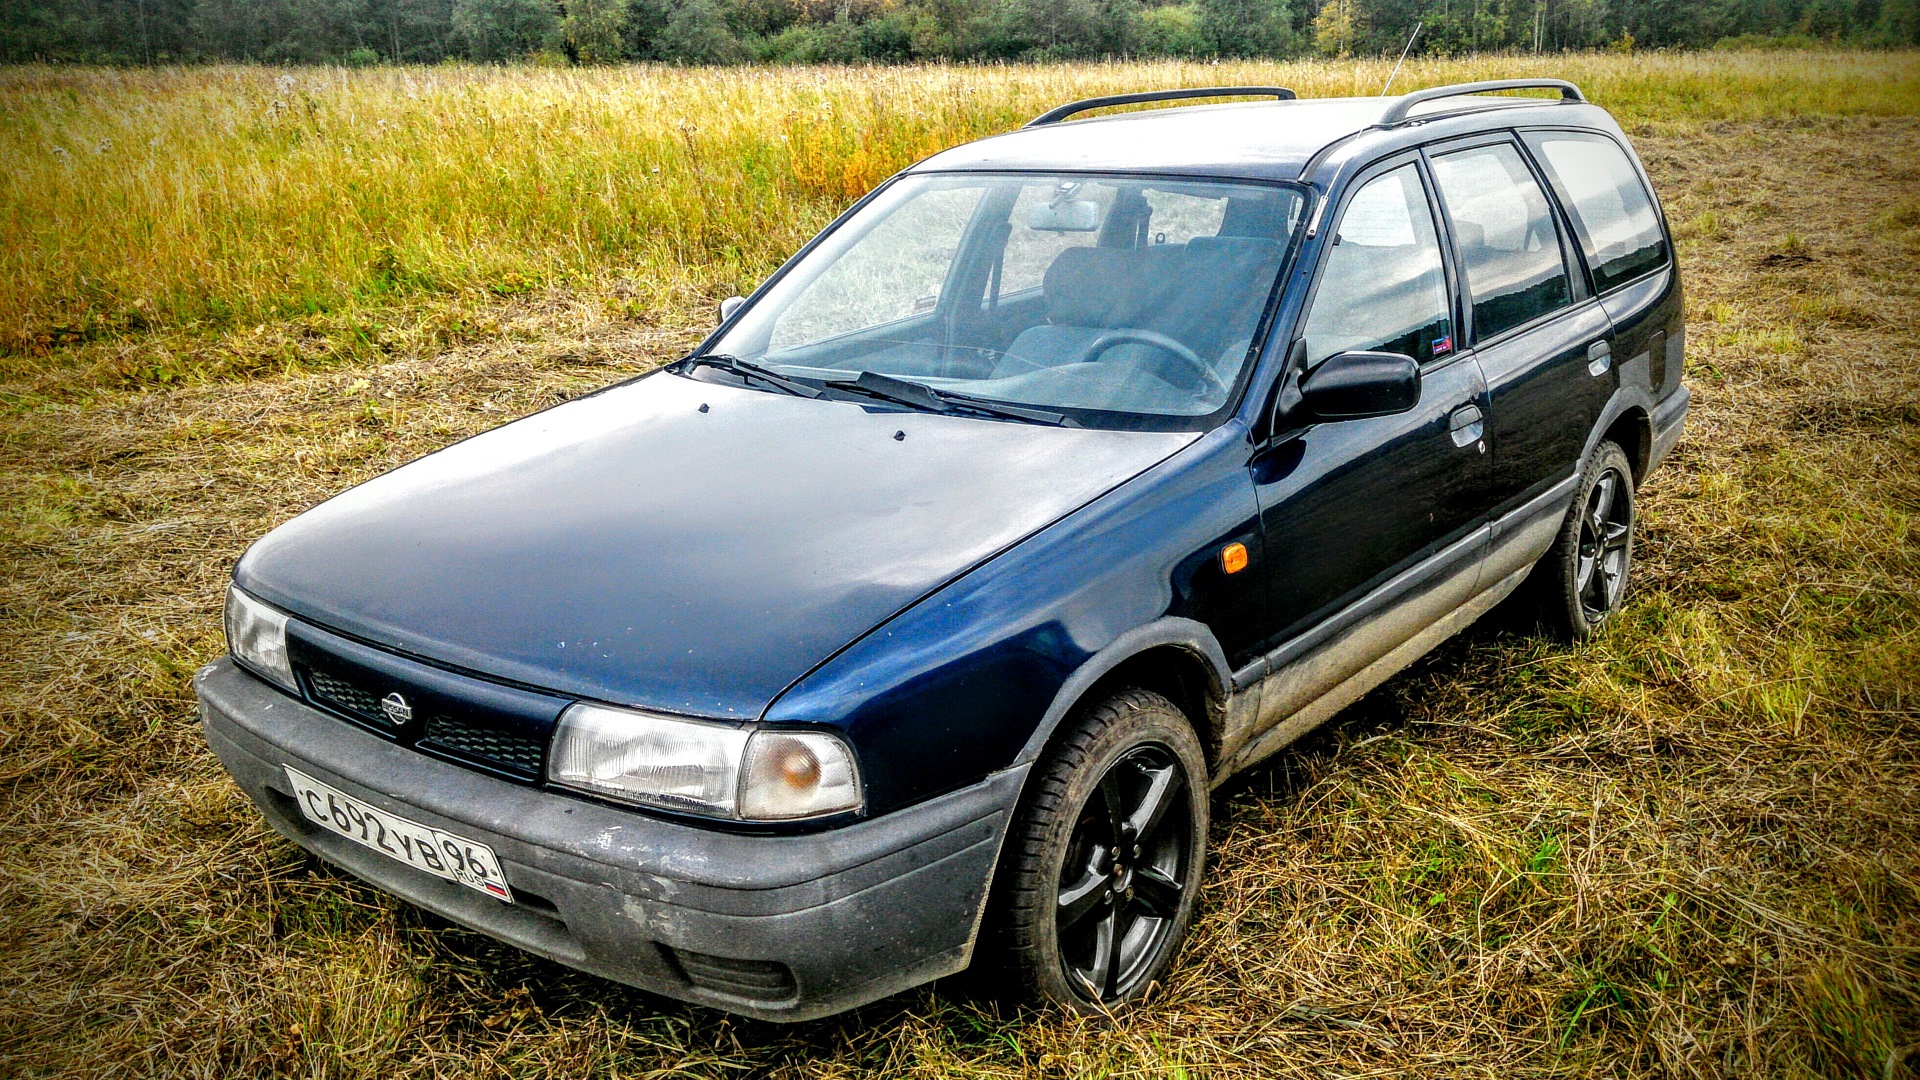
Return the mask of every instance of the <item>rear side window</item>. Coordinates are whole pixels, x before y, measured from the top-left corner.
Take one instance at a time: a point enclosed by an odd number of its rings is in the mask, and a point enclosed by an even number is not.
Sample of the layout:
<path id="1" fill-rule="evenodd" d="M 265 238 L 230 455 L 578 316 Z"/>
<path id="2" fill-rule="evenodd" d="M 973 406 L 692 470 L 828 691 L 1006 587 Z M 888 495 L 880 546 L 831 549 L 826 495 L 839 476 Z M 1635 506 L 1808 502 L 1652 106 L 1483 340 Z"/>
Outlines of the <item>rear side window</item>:
<path id="1" fill-rule="evenodd" d="M 1667 246 L 1651 198 L 1621 146 L 1605 136 L 1564 132 L 1546 132 L 1529 135 L 1527 140 L 1551 175 L 1569 210 L 1580 243 L 1593 274 L 1596 290 L 1604 291 L 1666 264 Z"/>
<path id="2" fill-rule="evenodd" d="M 1435 178 L 1452 223 L 1471 296 L 1475 337 L 1481 341 L 1559 309 L 1571 301 L 1571 283 L 1549 202 L 1515 146 L 1503 143 L 1441 155 L 1432 159 Z"/>
<path id="3" fill-rule="evenodd" d="M 1409 164 L 1368 181 L 1347 203 L 1303 330 L 1309 367 L 1339 352 L 1362 350 L 1397 352 L 1424 362 L 1454 350 L 1442 256 L 1432 215 L 1416 166 Z"/>

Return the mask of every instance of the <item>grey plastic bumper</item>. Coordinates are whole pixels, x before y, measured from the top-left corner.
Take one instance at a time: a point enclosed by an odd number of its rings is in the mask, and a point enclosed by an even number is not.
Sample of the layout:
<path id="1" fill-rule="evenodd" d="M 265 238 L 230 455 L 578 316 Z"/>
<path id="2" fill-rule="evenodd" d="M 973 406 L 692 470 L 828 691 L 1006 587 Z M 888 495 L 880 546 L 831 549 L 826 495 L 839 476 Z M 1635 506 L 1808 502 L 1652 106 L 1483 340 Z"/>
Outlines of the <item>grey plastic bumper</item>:
<path id="1" fill-rule="evenodd" d="M 874 820 L 804 835 L 745 835 L 684 825 L 501 780 L 411 751 L 321 713 L 222 660 L 203 669 L 194 680 L 208 742 L 277 831 L 326 860 L 447 919 L 558 962 L 661 994 L 769 1020 L 797 1021 L 838 1013 L 966 967 L 994 864 L 1026 768 L 1000 772 L 979 784 Z M 497 855 L 518 902 L 510 905 L 388 858 L 308 822 L 294 802 L 282 766 L 289 765 L 376 807 L 486 843 Z"/>
<path id="2" fill-rule="evenodd" d="M 1662 463 L 1670 453 L 1681 437 L 1690 406 L 1690 392 L 1684 384 L 1656 405 L 1651 424 L 1653 437 L 1649 461 L 1649 469 Z"/>

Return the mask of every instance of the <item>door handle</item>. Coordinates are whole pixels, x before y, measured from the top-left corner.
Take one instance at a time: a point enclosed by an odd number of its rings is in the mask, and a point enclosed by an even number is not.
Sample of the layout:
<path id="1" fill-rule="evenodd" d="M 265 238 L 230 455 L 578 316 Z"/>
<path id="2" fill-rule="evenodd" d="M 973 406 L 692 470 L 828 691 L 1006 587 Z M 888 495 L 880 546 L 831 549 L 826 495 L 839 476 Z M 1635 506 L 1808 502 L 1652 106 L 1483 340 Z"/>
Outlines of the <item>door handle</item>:
<path id="1" fill-rule="evenodd" d="M 1591 343 L 1587 350 L 1588 363 L 1587 368 L 1590 375 L 1597 377 L 1606 373 L 1612 367 L 1611 348 L 1609 343 L 1604 340 Z"/>
<path id="2" fill-rule="evenodd" d="M 1454 410 L 1450 416 L 1450 434 L 1456 446 L 1464 447 L 1480 442 L 1484 433 L 1484 415 L 1477 405 L 1469 403 Z"/>

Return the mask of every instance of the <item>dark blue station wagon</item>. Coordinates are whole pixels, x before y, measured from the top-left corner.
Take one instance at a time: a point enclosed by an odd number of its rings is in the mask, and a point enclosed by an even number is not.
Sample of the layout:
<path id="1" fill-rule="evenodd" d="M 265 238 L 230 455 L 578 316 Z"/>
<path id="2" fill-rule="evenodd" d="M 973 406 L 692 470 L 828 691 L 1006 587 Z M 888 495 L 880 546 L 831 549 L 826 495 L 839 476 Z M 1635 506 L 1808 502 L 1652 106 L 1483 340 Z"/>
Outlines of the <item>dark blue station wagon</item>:
<path id="1" fill-rule="evenodd" d="M 1569 83 L 1526 81 L 1455 86 L 1393 98 L 1299 101 L 1279 87 L 1168 92 L 1075 102 L 1014 132 L 948 150 L 899 174 L 843 214 L 677 363 L 464 441 L 329 500 L 257 541 L 235 568 L 225 614 L 231 653 L 196 679 L 207 740 L 275 828 L 322 858 L 449 919 L 572 967 L 750 1016 L 793 1021 L 852 1008 L 989 959 L 1023 997 L 1092 1012 L 1141 996 L 1168 968 L 1196 908 L 1212 786 L 1282 748 L 1519 589 L 1560 634 L 1587 636 L 1619 608 L 1632 554 L 1635 488 L 1678 440 L 1686 411 L 1680 283 L 1661 209 L 1620 127 Z M 1099 106 L 1223 96 L 1276 98 L 1065 121 Z M 1522 87 L 1559 90 L 1559 99 L 1477 95 Z"/>

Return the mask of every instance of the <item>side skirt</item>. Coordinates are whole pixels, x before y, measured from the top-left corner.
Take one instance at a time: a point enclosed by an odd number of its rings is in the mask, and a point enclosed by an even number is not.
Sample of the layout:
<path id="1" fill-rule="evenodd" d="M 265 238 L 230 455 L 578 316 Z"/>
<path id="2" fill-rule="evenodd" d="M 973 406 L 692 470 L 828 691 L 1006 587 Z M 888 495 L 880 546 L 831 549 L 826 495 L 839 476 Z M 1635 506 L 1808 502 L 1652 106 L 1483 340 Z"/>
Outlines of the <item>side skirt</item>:
<path id="1" fill-rule="evenodd" d="M 1218 772 L 1213 783 L 1216 787 L 1234 774 L 1260 762 L 1304 736 L 1482 616 L 1513 592 L 1525 579 L 1531 568 L 1530 563 L 1483 591 L 1305 706 L 1272 726 L 1241 748 Z"/>

